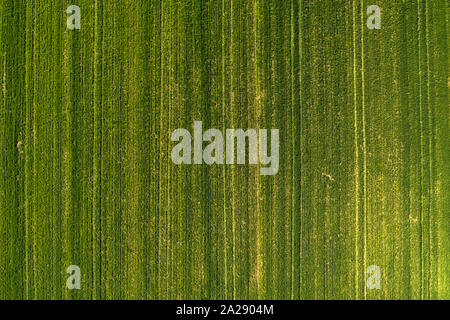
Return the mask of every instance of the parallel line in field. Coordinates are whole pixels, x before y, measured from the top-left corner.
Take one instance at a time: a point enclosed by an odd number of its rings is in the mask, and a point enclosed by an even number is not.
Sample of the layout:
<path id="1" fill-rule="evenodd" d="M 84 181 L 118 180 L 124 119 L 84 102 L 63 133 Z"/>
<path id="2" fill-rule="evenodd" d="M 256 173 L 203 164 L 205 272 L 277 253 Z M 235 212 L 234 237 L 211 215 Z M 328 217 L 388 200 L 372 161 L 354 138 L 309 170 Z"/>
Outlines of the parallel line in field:
<path id="1" fill-rule="evenodd" d="M 366 126 L 365 101 L 365 56 L 364 45 L 365 15 L 365 11 L 364 0 L 362 0 L 361 3 L 361 67 L 362 103 L 362 128 L 363 150 L 363 219 L 364 217 L 363 226 L 363 237 L 364 241 L 363 245 L 364 247 L 363 267 L 364 273 L 366 269 L 367 249 L 367 149 Z M 364 298 L 368 297 L 367 296 L 367 286 L 364 286 Z"/>
<path id="2" fill-rule="evenodd" d="M 299 66 L 299 108 L 300 106 L 299 115 L 299 127 L 300 137 L 299 139 L 300 143 L 299 147 L 300 151 L 299 176 L 299 195 L 300 199 L 299 202 L 300 206 L 299 211 L 299 222 L 300 226 L 299 231 L 299 273 L 299 298 L 302 299 L 302 291 L 301 274 L 303 270 L 302 262 L 303 252 L 302 240 L 303 236 L 303 216 L 304 212 L 303 207 L 303 200 L 302 179 L 302 169 L 303 167 L 301 150 L 303 150 L 303 94 L 302 90 L 303 86 L 302 74 L 303 48 L 303 26 L 302 22 L 303 12 L 303 0 L 299 0 Z"/>
<path id="3" fill-rule="evenodd" d="M 225 44 L 225 24 L 224 22 L 225 18 L 223 13 L 225 10 L 225 0 L 222 0 L 221 3 L 222 12 L 221 39 L 221 68 L 222 73 L 221 77 L 222 81 L 222 118 L 222 132 L 226 131 L 225 130 L 225 110 L 226 106 L 225 101 L 225 54 L 224 50 Z M 224 239 L 224 243 L 226 244 L 227 235 L 226 202 L 226 175 L 225 166 L 222 167 L 223 180 L 223 184 L 222 188 L 223 192 L 223 223 Z M 223 298 L 227 299 L 228 278 L 227 275 L 227 247 L 226 245 L 223 246 L 224 262 L 224 293 Z"/>
<path id="4" fill-rule="evenodd" d="M 424 176 L 423 165 L 422 163 L 424 155 L 424 151 L 423 118 L 423 104 L 422 81 L 421 45 L 422 37 L 420 27 L 422 23 L 420 8 L 420 0 L 417 0 L 418 31 L 418 64 L 419 72 L 418 76 L 419 80 L 419 123 L 420 145 L 420 157 L 419 161 L 420 167 L 420 246 L 421 268 L 421 275 L 420 273 L 421 281 L 421 299 L 424 299 L 424 235 L 424 216 L 423 212 L 424 194 L 423 178 Z"/>
<path id="5" fill-rule="evenodd" d="M 291 64 L 290 68 L 291 84 L 291 133 L 291 147 L 295 155 L 294 123 L 294 69 L 293 71 L 294 65 L 293 63 L 294 59 L 294 44 L 294 15 L 293 0 L 291 0 L 290 3 L 291 16 L 290 17 L 290 52 Z M 291 249 L 290 247 L 291 255 L 291 269 L 290 294 L 290 298 L 293 299 L 294 293 L 294 252 L 293 248 L 294 230 L 294 210 L 292 210 L 291 215 Z M 293 182 L 295 178 L 293 159 L 291 162 L 291 181 Z M 291 196 L 291 208 L 294 208 L 295 187 L 293 185 L 293 190 Z"/>
<path id="6" fill-rule="evenodd" d="M 93 195 L 94 197 L 92 213 L 92 224 L 93 244 L 92 248 L 93 262 L 93 299 L 102 299 L 102 255 L 103 251 L 102 244 L 102 219 L 101 215 L 102 203 L 102 121 L 102 96 L 103 50 L 103 26 L 100 20 L 103 20 L 103 12 L 102 1 L 95 0 L 94 5 L 94 80 L 93 88 L 94 94 L 93 109 L 94 107 L 94 125 L 93 176 Z"/>
<path id="7" fill-rule="evenodd" d="M 37 33 L 33 32 L 33 53 L 32 51 L 33 59 L 33 74 L 32 78 L 33 86 L 33 100 L 32 104 L 33 106 L 32 117 L 33 121 L 32 125 L 33 127 L 32 131 L 33 139 L 33 164 L 32 168 L 33 184 L 33 195 L 32 230 L 33 238 L 32 242 L 33 266 L 33 280 L 34 284 L 33 297 L 37 299 L 38 293 L 38 287 L 36 272 L 37 250 L 36 251 L 37 235 L 36 228 L 37 224 L 36 220 L 37 212 L 37 207 L 38 203 L 37 199 L 38 191 L 36 180 L 37 174 L 37 167 L 36 142 L 37 123 L 36 106 L 36 98 L 37 94 L 36 87 L 36 71 L 37 67 L 36 62 L 36 34 Z M 33 25 L 36 26 L 36 18 L 35 16 Z M 36 5 L 33 5 L 33 13 L 36 9 Z"/>
<path id="8" fill-rule="evenodd" d="M 428 149 L 429 159 L 428 163 L 429 186 L 428 194 L 430 203 L 428 219 L 428 229 L 429 245 L 428 250 L 430 267 L 429 274 L 430 272 L 429 285 L 429 291 L 428 298 L 432 298 L 432 284 L 431 277 L 434 275 L 431 266 L 431 258 L 433 241 L 432 206 L 435 199 L 434 194 L 433 167 L 433 154 L 432 145 L 434 137 L 433 130 L 434 130 L 433 123 L 433 113 L 431 105 L 430 86 L 430 66 L 429 29 L 428 16 L 429 12 L 428 7 L 428 1 L 425 1 L 425 28 L 427 67 L 427 96 L 428 118 L 428 130 L 429 134 L 428 141 Z"/>
<path id="9" fill-rule="evenodd" d="M 354 101 L 354 132 L 355 140 L 354 138 L 355 156 L 355 203 L 356 223 L 355 230 L 356 228 L 355 247 L 355 272 L 356 294 L 357 298 L 359 294 L 360 279 L 359 278 L 360 273 L 359 272 L 359 244 L 358 240 L 359 230 L 359 188 L 360 190 L 359 181 L 359 155 L 358 138 L 359 134 L 358 130 L 357 95 L 357 69 L 356 65 L 357 61 L 356 46 L 356 6 L 353 2 L 353 79 Z"/>
<path id="10" fill-rule="evenodd" d="M 33 259 L 30 251 L 32 244 L 31 239 L 33 234 L 31 229 L 30 222 L 32 219 L 32 208 L 34 203 L 31 199 L 33 190 L 29 190 L 33 180 L 31 175 L 32 167 L 32 152 L 27 152 L 25 159 L 25 184 L 24 188 L 25 196 L 25 240 L 25 271 L 26 275 L 25 279 L 26 283 L 25 288 L 25 296 L 28 300 L 32 298 L 32 290 L 31 286 L 33 282 L 32 274 L 33 276 L 32 263 Z M 31 119 L 32 112 L 31 108 L 33 98 L 32 91 L 33 90 L 28 87 L 33 86 L 33 79 L 32 75 L 33 71 L 33 49 L 34 29 L 30 28 L 32 15 L 34 4 L 34 0 L 32 2 L 26 9 L 26 29 L 27 39 L 26 54 L 25 81 L 26 119 L 26 125 L 25 144 L 28 145 L 30 150 L 32 145 L 32 124 Z"/>

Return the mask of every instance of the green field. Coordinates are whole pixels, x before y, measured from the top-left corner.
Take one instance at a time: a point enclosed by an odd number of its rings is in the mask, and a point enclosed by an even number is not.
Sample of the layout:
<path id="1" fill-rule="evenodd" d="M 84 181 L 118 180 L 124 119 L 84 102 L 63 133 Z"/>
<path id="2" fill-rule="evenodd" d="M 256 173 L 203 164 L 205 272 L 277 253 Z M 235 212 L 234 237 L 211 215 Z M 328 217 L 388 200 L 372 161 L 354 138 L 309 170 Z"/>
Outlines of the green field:
<path id="1" fill-rule="evenodd" d="M 161 1 L 139 0 L 0 0 L 0 299 L 450 299 L 450 148 L 448 94 L 448 3 L 444 0 L 219 0 Z M 203 121 L 204 128 L 276 128 L 280 130 L 280 166 L 277 176 L 260 176 L 260 165 L 173 165 L 171 133 L 178 128 L 193 129 L 194 121 Z M 81 7 L 81 30 L 68 30 L 66 7 L 73 4 Z M 366 8 L 374 3 L 381 7 L 381 29 L 368 30 Z M 81 290 L 67 290 L 68 265 L 81 267 Z M 367 288 L 367 268 L 373 264 L 381 268 L 381 289 Z"/>

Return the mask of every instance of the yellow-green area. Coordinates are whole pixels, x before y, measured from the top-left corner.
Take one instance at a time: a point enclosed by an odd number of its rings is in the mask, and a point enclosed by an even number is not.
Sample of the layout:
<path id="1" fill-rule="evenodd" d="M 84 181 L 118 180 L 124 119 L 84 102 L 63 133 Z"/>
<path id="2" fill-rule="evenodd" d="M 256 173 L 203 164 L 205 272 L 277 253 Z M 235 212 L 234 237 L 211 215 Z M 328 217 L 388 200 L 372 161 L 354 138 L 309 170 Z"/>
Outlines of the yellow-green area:
<path id="1" fill-rule="evenodd" d="M 444 0 L 163 0 L 0 0 L 0 299 L 449 299 L 450 169 L 448 87 L 448 3 Z M 204 128 L 280 129 L 280 170 L 275 176 L 260 176 L 260 165 L 173 165 L 171 133 L 179 127 L 192 131 L 194 121 L 202 121 Z M 81 7 L 81 30 L 68 30 L 66 25 L 68 5 Z M 66 285 L 68 265 L 81 267 L 81 290 L 68 290 Z M 367 29 L 367 6 L 375 4 L 381 8 L 381 29 Z M 366 268 L 373 265 L 381 267 L 381 289 L 368 289 Z"/>

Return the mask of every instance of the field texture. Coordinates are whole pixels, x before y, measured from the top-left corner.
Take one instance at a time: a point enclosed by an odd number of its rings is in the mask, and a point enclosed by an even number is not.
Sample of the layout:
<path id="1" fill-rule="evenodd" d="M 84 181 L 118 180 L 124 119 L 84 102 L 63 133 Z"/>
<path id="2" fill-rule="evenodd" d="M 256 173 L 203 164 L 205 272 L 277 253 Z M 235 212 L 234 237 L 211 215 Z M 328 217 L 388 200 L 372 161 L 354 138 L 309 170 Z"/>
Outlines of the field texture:
<path id="1" fill-rule="evenodd" d="M 322 0 L 215 0 L 211 1 L 87 0 L 0 0 L 0 299 L 349 299 L 449 299 L 450 168 L 448 88 L 448 9 L 446 0 Z M 276 176 L 260 176 L 259 165 L 173 165 L 170 154 L 175 144 L 169 139 L 176 128 L 193 129 L 194 121 L 203 121 L 203 128 L 276 128 L 280 130 L 280 169 Z M 66 29 L 67 7 L 73 4 L 81 7 L 81 30 Z M 381 30 L 367 29 L 367 6 L 374 4 L 381 6 Z M 81 267 L 81 290 L 67 290 L 68 265 Z M 380 266 L 382 288 L 370 290 L 366 285 L 368 266 Z"/>

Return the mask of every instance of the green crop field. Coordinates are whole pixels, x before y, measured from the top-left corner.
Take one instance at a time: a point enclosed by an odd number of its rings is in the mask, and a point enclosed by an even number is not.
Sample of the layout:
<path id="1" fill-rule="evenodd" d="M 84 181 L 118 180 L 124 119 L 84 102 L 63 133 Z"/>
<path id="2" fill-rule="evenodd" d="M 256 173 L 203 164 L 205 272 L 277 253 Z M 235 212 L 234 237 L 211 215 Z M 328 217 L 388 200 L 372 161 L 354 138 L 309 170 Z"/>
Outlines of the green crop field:
<path id="1" fill-rule="evenodd" d="M 450 149 L 448 93 L 448 2 L 444 0 L 163 0 L 0 0 L 0 299 L 450 299 Z M 273 175 L 260 175 L 261 164 L 174 164 L 170 154 L 177 143 L 170 140 L 173 131 L 182 127 L 193 133 L 195 121 L 202 121 L 204 129 L 279 129 L 279 171 Z M 70 30 L 67 25 L 69 5 L 81 7 L 81 29 Z M 369 29 L 367 7 L 375 4 L 381 8 L 381 29 Z M 80 266 L 81 289 L 67 288 L 68 266 Z M 371 287 L 372 279 L 378 278 L 378 288 Z"/>

